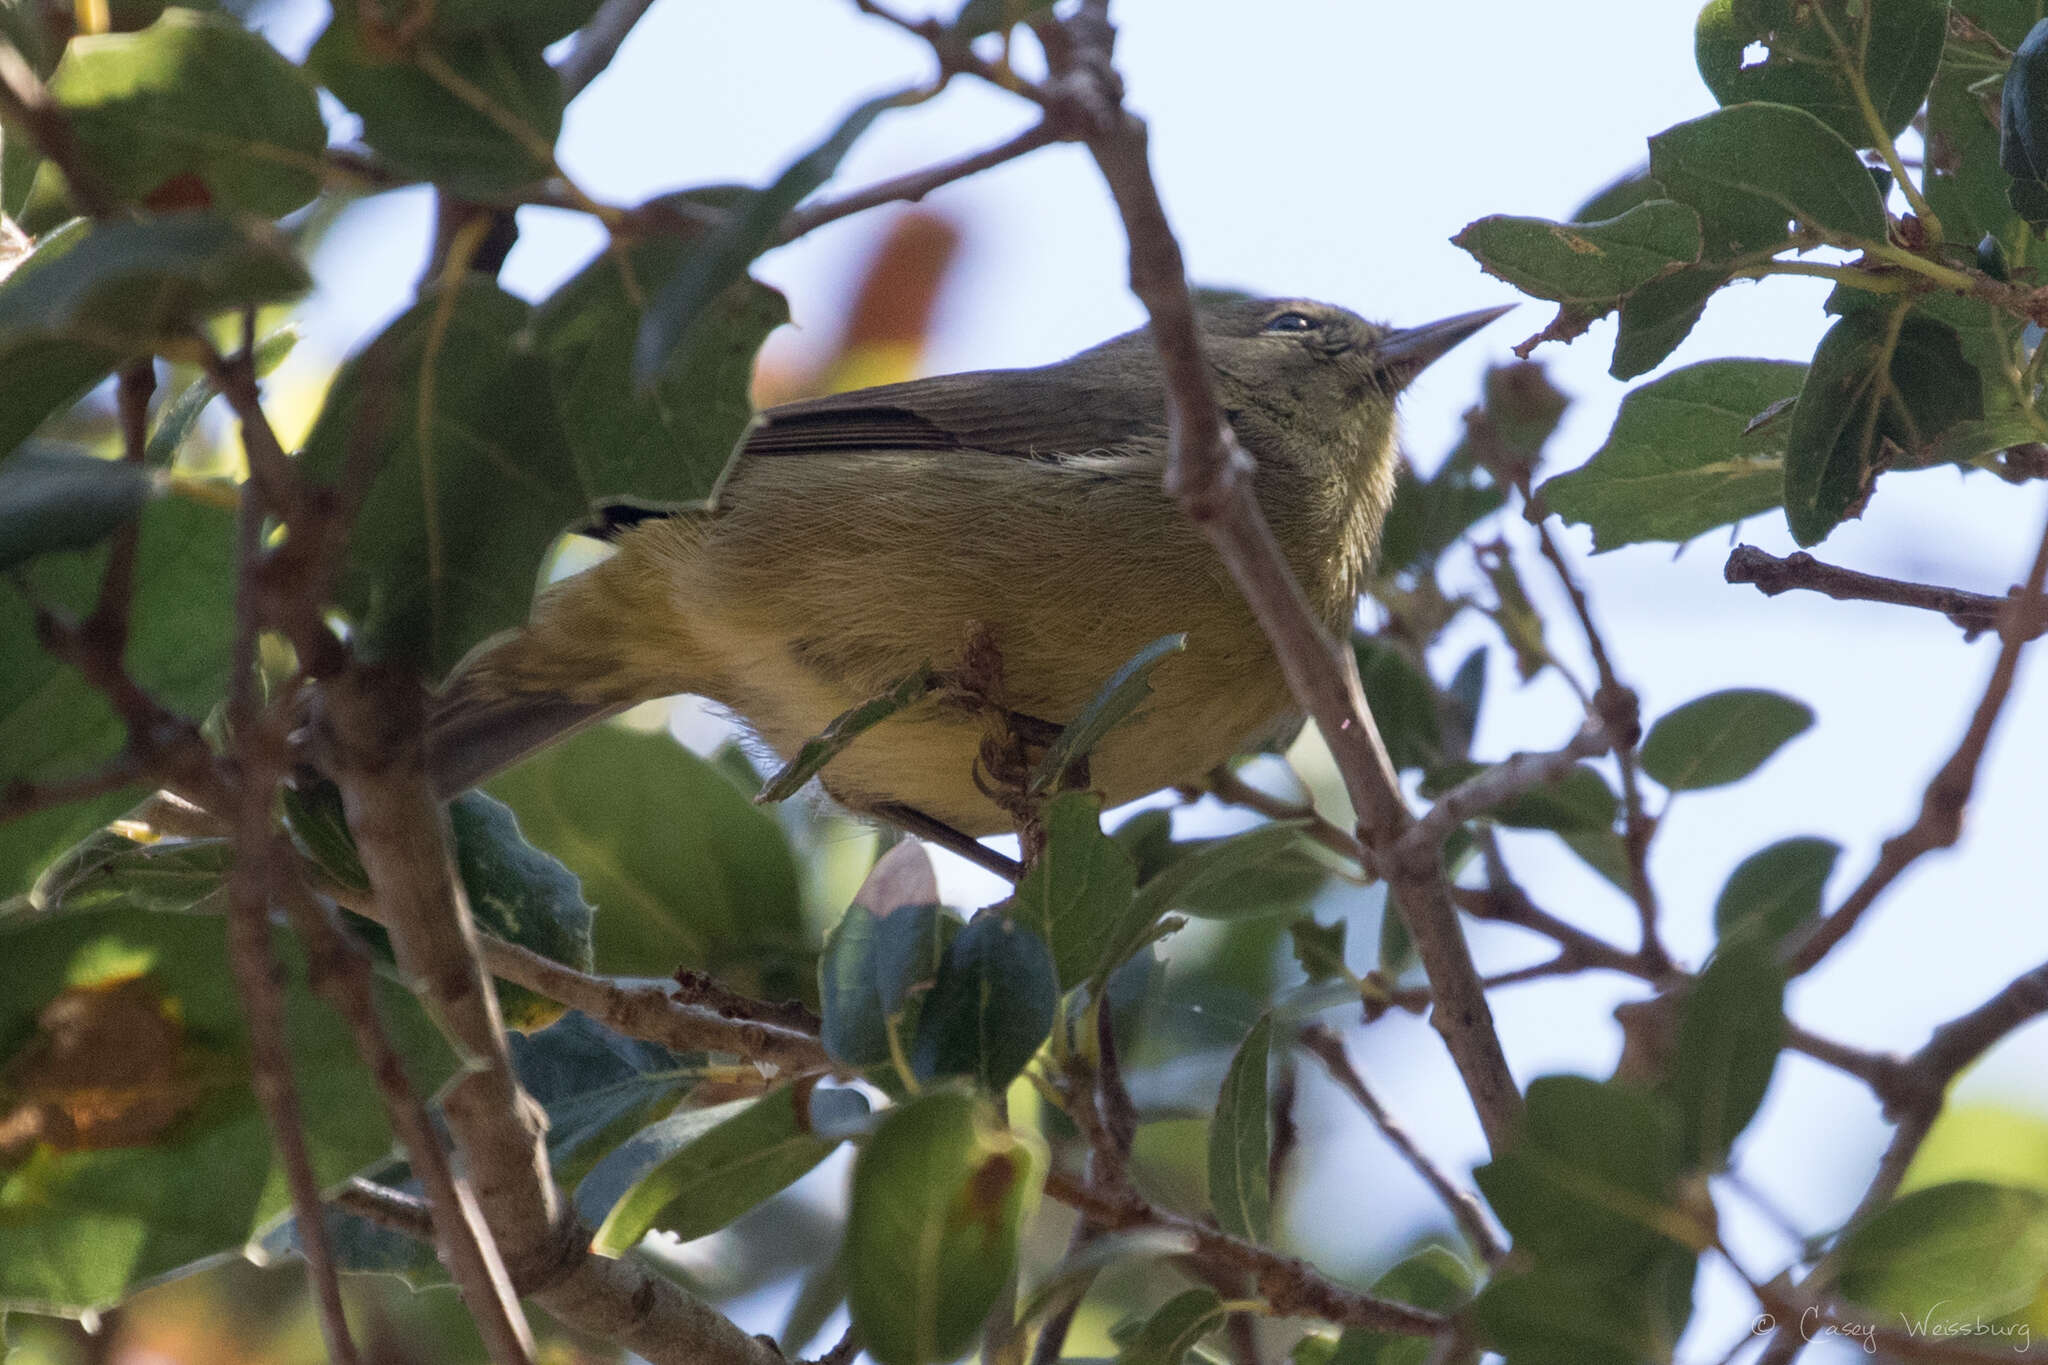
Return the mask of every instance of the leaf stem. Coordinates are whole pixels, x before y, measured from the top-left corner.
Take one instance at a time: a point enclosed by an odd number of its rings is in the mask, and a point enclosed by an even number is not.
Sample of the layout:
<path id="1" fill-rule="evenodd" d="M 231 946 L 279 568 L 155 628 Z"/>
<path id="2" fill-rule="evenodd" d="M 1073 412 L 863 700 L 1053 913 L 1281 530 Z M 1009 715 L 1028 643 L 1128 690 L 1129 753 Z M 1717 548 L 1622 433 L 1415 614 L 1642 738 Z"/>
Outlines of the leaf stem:
<path id="1" fill-rule="evenodd" d="M 1846 81 L 1873 141 L 1873 145 L 1885 162 L 1932 243 L 1943 242 L 1943 230 L 1938 217 L 1910 176 L 1873 102 L 1859 62 L 1829 20 L 1823 6 L 1815 5 L 1808 10 L 1819 24 L 1834 51 Z M 1868 23 L 1867 9 L 1864 22 Z"/>

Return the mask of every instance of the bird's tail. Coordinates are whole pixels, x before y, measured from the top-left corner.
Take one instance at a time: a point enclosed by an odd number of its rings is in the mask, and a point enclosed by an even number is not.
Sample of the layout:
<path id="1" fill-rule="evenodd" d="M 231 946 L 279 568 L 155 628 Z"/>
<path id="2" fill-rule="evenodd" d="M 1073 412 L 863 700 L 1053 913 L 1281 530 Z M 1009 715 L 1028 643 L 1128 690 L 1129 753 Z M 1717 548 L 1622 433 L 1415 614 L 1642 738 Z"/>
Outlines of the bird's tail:
<path id="1" fill-rule="evenodd" d="M 429 732 L 429 765 L 438 791 L 445 798 L 482 782 L 543 747 L 640 702 L 692 689 L 696 650 L 674 604 L 674 580 L 660 539 L 651 525 L 623 538 L 618 555 L 546 589 L 536 599 L 530 623 L 479 645 L 453 672 L 433 704 Z"/>

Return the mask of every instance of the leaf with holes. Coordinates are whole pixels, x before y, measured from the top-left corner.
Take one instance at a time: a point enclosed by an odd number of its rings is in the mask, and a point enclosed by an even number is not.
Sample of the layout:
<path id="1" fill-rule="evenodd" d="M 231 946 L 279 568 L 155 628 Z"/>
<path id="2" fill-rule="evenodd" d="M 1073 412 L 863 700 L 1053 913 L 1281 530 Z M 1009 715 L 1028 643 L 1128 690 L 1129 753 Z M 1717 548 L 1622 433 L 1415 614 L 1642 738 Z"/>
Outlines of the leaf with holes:
<path id="1" fill-rule="evenodd" d="M 1856 147 L 1869 147 L 1904 130 L 1923 104 L 1942 56 L 1948 17 L 1947 0 L 1819 0 L 1793 5 L 1746 0 L 1710 0 L 1698 17 L 1695 36 L 1698 71 L 1721 105 L 1760 101 L 1797 107 L 1813 115 Z"/>

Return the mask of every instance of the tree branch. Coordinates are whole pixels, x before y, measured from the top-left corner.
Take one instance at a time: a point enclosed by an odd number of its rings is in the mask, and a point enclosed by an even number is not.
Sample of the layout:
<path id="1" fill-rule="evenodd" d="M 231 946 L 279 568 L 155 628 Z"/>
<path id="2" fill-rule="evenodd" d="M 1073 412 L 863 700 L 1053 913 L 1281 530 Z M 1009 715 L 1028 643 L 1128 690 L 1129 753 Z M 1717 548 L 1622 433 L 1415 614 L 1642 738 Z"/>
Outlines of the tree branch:
<path id="1" fill-rule="evenodd" d="M 1040 122 L 999 145 L 886 180 L 838 199 L 817 202 L 797 208 L 785 218 L 774 236 L 777 243 L 787 242 L 844 217 L 891 202 L 917 202 L 936 189 L 1020 157 L 1063 139 L 1050 122 Z"/>
<path id="2" fill-rule="evenodd" d="M 1510 1141 L 1522 1102 L 1499 1044 L 1478 975 L 1451 905 L 1440 861 L 1392 857 L 1412 820 L 1365 700 L 1351 649 L 1334 644 L 1314 618 L 1252 494 L 1252 464 L 1216 405 L 1180 254 L 1150 172 L 1145 124 L 1121 108 L 1122 84 L 1110 62 L 1113 37 L 1105 0 L 1089 0 L 1062 28 L 1071 46 L 1056 65 L 1052 93 L 1072 112 L 1117 203 L 1130 242 L 1130 286 L 1147 308 L 1165 385 L 1170 428 L 1166 489 L 1217 550 L 1269 639 L 1294 696 L 1318 723 L 1361 818 L 1364 838 L 1416 945 L 1438 1002 L 1432 1020 L 1446 1042 L 1494 1149 Z"/>
<path id="3" fill-rule="evenodd" d="M 1997 628 L 2001 614 L 2011 599 L 1867 574 L 1822 562 L 1803 550 L 1781 559 L 1746 543 L 1732 549 L 1724 566 L 1724 579 L 1731 584 L 1752 584 L 1768 597 L 1794 590 L 1811 590 L 1838 600 L 1859 600 L 1907 606 L 1939 613 L 1963 630 L 1966 641 Z M 2036 622 L 2033 629 L 2036 636 L 2048 623 Z"/>
<path id="4" fill-rule="evenodd" d="M 1310 1025 L 1299 1032 L 1298 1042 L 1322 1062 L 1332 1079 L 1354 1099 L 1387 1141 L 1429 1187 L 1452 1215 L 1474 1249 L 1490 1265 L 1498 1263 L 1506 1254 L 1506 1248 L 1493 1229 L 1474 1194 L 1457 1186 L 1374 1096 L 1350 1060 L 1339 1036 L 1319 1025 Z"/>
<path id="5" fill-rule="evenodd" d="M 2003 643 L 1985 690 L 1955 751 L 1930 780 L 1913 824 L 1883 844 L 1876 865 L 1834 913 L 1810 927 L 1784 954 L 1789 974 L 1798 975 L 1818 964 L 1855 926 L 1881 894 L 1917 859 L 1933 849 L 1953 846 L 1960 837 L 1964 812 L 1993 730 L 2013 687 L 2022 650 L 2048 626 L 2043 600 L 2044 579 L 2048 579 L 2048 527 L 2043 534 L 2023 588 L 2002 607 L 1998 629 Z"/>
<path id="6" fill-rule="evenodd" d="M 1538 787 L 1553 784 L 1568 778 L 1582 759 L 1608 751 L 1611 742 L 1596 717 L 1589 717 L 1578 733 L 1564 747 L 1552 752 L 1515 754 L 1444 793 L 1401 837 L 1395 853 L 1398 858 L 1420 859 L 1438 856 L 1443 842 L 1457 825 Z"/>

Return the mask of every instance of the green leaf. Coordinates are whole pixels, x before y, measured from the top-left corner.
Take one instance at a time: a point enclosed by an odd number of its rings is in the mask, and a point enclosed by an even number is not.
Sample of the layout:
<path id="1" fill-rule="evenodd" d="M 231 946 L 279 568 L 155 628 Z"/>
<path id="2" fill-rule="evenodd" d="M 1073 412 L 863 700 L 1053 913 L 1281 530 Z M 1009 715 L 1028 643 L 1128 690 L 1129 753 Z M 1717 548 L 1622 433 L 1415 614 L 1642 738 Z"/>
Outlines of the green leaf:
<path id="1" fill-rule="evenodd" d="M 81 35 L 71 41 L 49 84 L 87 161 L 120 199 L 145 202 L 156 191 L 178 191 L 181 178 L 198 181 L 208 204 L 276 218 L 303 206 L 318 193 L 327 137 L 311 82 L 264 39 L 225 15 L 168 7 L 156 22 L 138 32 Z M 177 193 L 178 202 L 193 202 L 189 193 Z"/>
<path id="2" fill-rule="evenodd" d="M 750 193 L 732 206 L 727 222 L 696 240 L 678 266 L 659 287 L 640 321 L 634 353 L 634 374 L 641 388 L 652 386 L 667 367 L 687 363 L 696 346 L 703 345 L 709 306 L 743 277 L 749 263 L 772 244 L 785 216 L 833 175 L 844 155 L 880 114 L 903 102 L 904 96 L 892 95 L 869 100 L 850 113 L 826 140 L 784 170 L 772 185 Z"/>
<path id="3" fill-rule="evenodd" d="M 268 225 L 238 223 L 212 214 L 184 213 L 94 225 L 38 251 L 0 287 L 0 367 L 11 373 L 16 358 L 56 341 L 62 364 L 30 364 L 39 393 L 47 400 L 60 393 L 56 379 L 84 375 L 89 352 L 119 360 L 185 336 L 207 318 L 229 309 L 290 299 L 310 288 L 310 277 L 288 244 Z"/>
<path id="4" fill-rule="evenodd" d="M 2000 1316 L 2032 1303 L 2048 1273 L 2048 1193 L 1975 1181 L 1958 1181 L 1924 1188 L 1901 1197 L 1846 1235 L 1839 1248 L 1841 1290 L 1847 1297 L 1871 1309 L 1941 1326 Z"/>
<path id="5" fill-rule="evenodd" d="M 360 646 L 372 655 L 403 659 L 430 676 L 441 677 L 485 637 L 524 623 L 543 557 L 552 543 L 589 505 L 556 417 L 542 360 L 518 341 L 531 309 L 487 280 L 471 274 L 450 291 L 433 291 L 342 369 L 305 446 L 304 463 L 313 476 L 335 481 L 365 441 L 374 441 L 379 467 L 355 523 L 337 600 L 355 617 Z"/>
<path id="6" fill-rule="evenodd" d="M 1862 84 L 1885 137 L 1895 137 L 1908 126 L 1927 95 L 1943 50 L 1948 8 L 1946 0 L 1821 1 L 1811 4 L 1773 4 L 1755 0 L 1710 0 L 1697 18 L 1696 57 L 1700 74 L 1721 105 L 1758 101 L 1795 106 L 1815 116 L 1856 147 L 1874 146 L 1878 135 L 1863 112 L 1855 87 Z M 1764 48 L 1760 61 L 1751 49 Z M 1828 38 L 1830 27 L 1841 47 Z"/>
<path id="7" fill-rule="evenodd" d="M 1598 223 L 1617 217 L 1640 204 L 1664 198 L 1661 188 L 1649 175 L 1646 165 L 1625 173 L 1597 191 L 1572 212 L 1569 221 L 1575 223 Z"/>
<path id="8" fill-rule="evenodd" d="M 1688 992 L 1681 1010 L 1674 1053 L 1664 1088 L 1679 1118 L 1683 1159 L 1689 1167 L 1712 1172 L 1724 1166 L 1732 1143 L 1753 1118 L 1766 1093 L 1787 1031 L 1783 1003 L 1786 981 L 1771 944 L 1745 941 L 1723 945 Z"/>
<path id="9" fill-rule="evenodd" d="M 1100 831 L 1100 799 L 1086 792 L 1063 792 L 1043 808 L 1046 845 L 1017 886 L 1011 912 L 1019 922 L 1036 930 L 1051 948 L 1062 992 L 1119 965 L 1108 956 L 1117 945 L 1118 928 L 1128 922 L 1138 869 L 1121 845 Z"/>
<path id="10" fill-rule="evenodd" d="M 1750 775 L 1788 741 L 1809 729 L 1815 719 L 1811 709 L 1794 699 L 1764 689 L 1727 689 L 1698 698 L 1668 713 L 1653 725 L 1640 750 L 1644 772 L 1673 791 L 1697 790 L 1730 784 Z"/>
<path id="11" fill-rule="evenodd" d="M 1684 1226 L 1671 1202 L 1681 1167 L 1679 1134 L 1670 1109 L 1662 1099 L 1615 1082 L 1597 1082 L 1573 1076 L 1541 1076 L 1529 1086 L 1522 1129 L 1514 1145 L 1474 1173 L 1479 1186 L 1520 1251 L 1542 1264 L 1564 1265 L 1608 1280 L 1637 1274 L 1674 1240 L 1667 1234 Z"/>
<path id="12" fill-rule="evenodd" d="M 1433 1312 L 1448 1313 L 1463 1305 L 1472 1295 L 1475 1285 L 1474 1270 L 1454 1253 L 1434 1243 L 1398 1262 L 1372 1284 L 1373 1295 Z M 1383 1333 L 1360 1328 L 1346 1328 L 1338 1340 L 1328 1365 L 1426 1365 L 1433 1343 L 1424 1338 Z"/>
<path id="13" fill-rule="evenodd" d="M 771 777 L 754 798 L 757 805 L 778 802 L 794 795 L 835 757 L 868 730 L 920 702 L 940 686 L 937 678 L 928 664 L 896 682 L 890 689 L 849 709 L 834 718 L 822 733 L 804 742 L 790 761 Z"/>
<path id="14" fill-rule="evenodd" d="M 1060 990 L 1052 953 L 1037 932 L 995 912 L 984 912 L 968 923 L 947 946 L 934 984 L 919 1013 L 911 1054 L 914 1072 L 921 1082 L 944 1076 L 967 1076 L 994 1094 L 1001 1095 L 1050 1035 L 1058 1010 Z"/>
<path id="15" fill-rule="evenodd" d="M 1345 959 L 1345 943 L 1348 925 L 1344 919 L 1325 925 L 1305 915 L 1288 925 L 1293 955 L 1311 983 L 1352 978 Z"/>
<path id="16" fill-rule="evenodd" d="M 1151 692 L 1149 677 L 1162 661 L 1186 648 L 1187 635 L 1180 633 L 1161 637 L 1139 650 L 1102 687 L 1054 739 L 1031 775 L 1028 791 L 1034 795 L 1054 791 L 1077 764 L 1081 763 L 1106 734 L 1131 716 Z"/>
<path id="17" fill-rule="evenodd" d="M 755 356 L 765 336 L 788 319 L 787 304 L 779 293 L 744 276 L 706 304 L 704 344 L 672 353 L 649 389 L 633 382 L 632 351 L 642 312 L 640 290 L 674 273 L 695 244 L 688 239 L 662 237 L 623 247 L 614 243 L 540 305 L 535 313 L 534 338 L 545 355 L 564 430 L 584 488 L 593 500 L 666 510 L 703 504 L 712 497 L 754 413 L 749 394 Z"/>
<path id="18" fill-rule="evenodd" d="M 1116 1357 L 1117 1365 L 1179 1365 L 1202 1338 L 1221 1324 L 1228 1311 L 1215 1292 L 1208 1289 L 1191 1289 L 1181 1293 L 1158 1308 Z"/>
<path id="19" fill-rule="evenodd" d="M 1544 1265 L 1497 1275 L 1483 1289 L 1470 1309 L 1483 1341 L 1518 1365 L 1631 1365 L 1670 1360 L 1690 1316 L 1696 1257 L 1668 1244 L 1630 1278 L 1598 1279 L 1571 1267 Z"/>
<path id="20" fill-rule="evenodd" d="M 1203 918 L 1226 919 L 1250 918 L 1294 908 L 1327 877 L 1326 869 L 1312 854 L 1297 822 L 1270 822 L 1224 838 L 1179 842 L 1174 859 L 1139 887 L 1133 911 L 1148 924 L 1166 911 L 1179 909 Z"/>
<path id="21" fill-rule="evenodd" d="M 1603 222 L 1563 224 L 1541 219 L 1499 215 L 1472 222 L 1451 240 L 1477 258 L 1483 269 L 1533 296 L 1571 305 L 1595 316 L 1606 311 L 1634 289 L 1699 261 L 1701 249 L 1699 214 L 1689 206 L 1658 198 L 1634 206 Z"/>
<path id="22" fill-rule="evenodd" d="M 954 1359 L 971 1345 L 1016 1265 L 1018 1234 L 1027 1209 L 1035 1204 L 1043 1164 L 1034 1150 L 993 1119 L 985 1104 L 962 1090 L 932 1091 L 890 1111 L 864 1145 L 855 1164 L 843 1257 L 852 1320 L 867 1350 L 880 1365 L 921 1365 Z"/>
<path id="23" fill-rule="evenodd" d="M 970 40 L 984 34 L 1006 30 L 1036 14 L 1052 8 L 1053 0 L 965 0 L 950 27 L 950 36 L 957 40 Z"/>
<path id="24" fill-rule="evenodd" d="M 593 967 L 592 908 L 583 898 L 580 881 L 565 865 L 526 842 L 511 808 L 482 792 L 473 790 L 457 796 L 448 807 L 458 871 L 478 927 L 492 934 L 587 973 Z M 507 1026 L 528 1032 L 554 1022 L 564 1007 L 517 986 L 502 982 L 495 984 Z"/>
<path id="25" fill-rule="evenodd" d="M 189 716 L 200 717 L 223 695 L 230 670 L 234 581 L 231 514 L 182 499 L 157 500 L 142 512 L 130 640 L 124 657 L 129 674 L 164 705 Z M 58 780 L 94 770 L 121 751 L 126 731 L 102 696 L 39 645 L 30 601 L 11 586 L 0 586 L 0 782 Z M 140 799 L 139 787 L 44 811 L 0 826 L 0 898 L 28 888 L 44 865 Z M 105 552 L 43 556 L 22 574 L 32 598 L 82 618 L 91 613 Z"/>
<path id="26" fill-rule="evenodd" d="M 1219 1226 L 1227 1233 L 1263 1243 L 1271 1234 L 1270 1188 L 1271 1122 L 1268 1082 L 1272 1029 L 1271 1014 L 1261 1015 L 1235 1053 L 1223 1081 L 1209 1129 L 1208 1154 L 1209 1198 Z"/>
<path id="27" fill-rule="evenodd" d="M 48 552 L 87 549 L 135 520 L 159 489 L 147 470 L 139 465 L 46 446 L 21 450 L 0 465 L 0 571 Z"/>
<path id="28" fill-rule="evenodd" d="M 710 1234 L 777 1194 L 818 1165 L 843 1139 L 847 1125 L 870 1112 L 865 1098 L 854 1089 L 820 1090 L 811 1085 L 784 1084 L 763 1096 L 680 1113 L 656 1122 L 607 1154 L 576 1188 L 577 1213 L 598 1227 L 592 1246 L 600 1255 L 622 1256 L 651 1231 L 663 1231 L 684 1242 Z"/>
<path id="29" fill-rule="evenodd" d="M 1935 441 L 1954 423 L 1984 415 L 1979 378 L 1964 356 L 1955 329 L 1923 313 L 1894 308 L 1851 311 L 1832 326 L 1817 349 L 1789 429 L 1785 471 L 1785 501 L 1788 523 L 1801 546 L 1818 543 L 1842 520 L 1859 512 L 1879 472 L 1896 461 L 1923 462 Z"/>
<path id="30" fill-rule="evenodd" d="M 1738 104 L 1677 125 L 1650 139 L 1651 172 L 1672 198 L 1696 208 L 1701 216 L 1707 259 L 1776 248 L 1789 240 L 1791 221 L 1849 240 L 1884 243 L 1888 221 L 1881 195 L 1850 144 L 1808 112 L 1778 104 Z"/>
<path id="31" fill-rule="evenodd" d="M 949 946 L 964 925 L 936 904 L 908 904 L 891 907 L 879 916 L 857 901 L 827 935 L 818 966 L 823 1045 L 834 1059 L 852 1066 L 871 1066 L 891 1060 L 890 1021 L 902 1018 L 915 997 L 935 981 Z M 902 1024 L 898 1024 L 898 1037 L 908 1036 Z"/>
<path id="32" fill-rule="evenodd" d="M 580 878 L 585 897 L 600 910 L 595 921 L 595 961 L 606 974 L 668 976 L 681 965 L 713 973 L 740 991 L 779 998 L 808 994 L 813 982 L 812 942 L 805 924 L 797 871 L 786 837 L 774 817 L 756 808 L 712 766 L 662 735 L 637 734 L 615 726 L 598 726 L 549 749 L 493 780 L 487 790 L 511 806 L 530 841 L 560 858 Z"/>
<path id="33" fill-rule="evenodd" d="M 1396 769 L 1426 768 L 1443 760 L 1443 741 L 1434 688 L 1428 678 L 1399 647 L 1369 636 L 1354 633 L 1352 642 L 1366 699 Z"/>
<path id="34" fill-rule="evenodd" d="M 177 394 L 161 411 L 146 444 L 145 462 L 154 468 L 171 465 L 207 406 L 219 393 L 210 376 L 201 374 Z M 289 323 L 258 340 L 254 358 L 258 377 L 270 374 L 291 352 L 303 334 L 299 324 Z"/>
<path id="35" fill-rule="evenodd" d="M 439 33 L 460 33 L 483 29 L 502 29 L 537 47 L 545 47 L 565 37 L 586 25 L 599 9 L 602 0 L 437 0 L 432 12 L 432 28 Z"/>
<path id="36" fill-rule="evenodd" d="M 1505 502 L 1505 494 L 1477 464 L 1468 445 L 1461 443 L 1432 478 L 1422 479 L 1404 459 L 1399 465 L 1393 502 L 1382 529 L 1377 571 L 1383 577 L 1429 566 L 1474 524 L 1499 509 Z"/>
<path id="37" fill-rule="evenodd" d="M 1645 374 L 1664 362 L 1691 332 L 1701 316 L 1710 297 L 1731 279 L 1729 266 L 1707 265 L 1684 270 L 1647 284 L 1634 291 L 1621 303 L 1615 348 L 1610 369 L 1611 377 L 1624 381 Z"/>
<path id="38" fill-rule="evenodd" d="M 2037 229 L 2048 220 L 2048 29 L 2037 22 L 2017 48 L 2001 88 L 1999 165 L 2014 178 L 2007 193 L 2014 209 Z"/>
<path id="39" fill-rule="evenodd" d="M 464 194 L 487 196 L 521 188 L 554 174 L 551 147 L 559 133 L 564 105 L 560 80 L 542 55 L 543 43 L 513 29 L 495 28 L 452 34 L 422 33 L 403 51 L 370 13 L 376 7 L 358 2 L 342 4 L 307 56 L 307 68 L 363 122 L 363 141 L 400 170 Z"/>
<path id="40" fill-rule="evenodd" d="M 219 908 L 211 902 L 223 892 L 232 861 L 231 843 L 224 839 L 171 839 L 146 844 L 104 828 L 97 830 L 44 871 L 28 894 L 28 908 L 43 914 L 124 906 L 161 913 L 182 913 Z"/>
<path id="41" fill-rule="evenodd" d="M 1627 394 L 1606 441 L 1584 466 L 1546 481 L 1538 491 L 1544 502 L 1567 521 L 1592 527 L 1596 552 L 1647 541 L 1681 541 L 1782 504 L 1786 424 L 1774 423 L 1752 432 L 1747 428 L 1756 415 L 1798 394 L 1806 368 L 1796 363 L 1754 360 L 1715 360 L 1684 367 Z"/>
<path id="42" fill-rule="evenodd" d="M 8 379 L 0 388 L 0 457 L 15 449 L 52 415 L 68 409 L 118 364 L 120 354 L 89 343 L 41 335 L 42 319 L 22 307 L 22 296 L 33 292 L 29 282 L 39 272 L 51 267 L 86 238 L 91 226 L 85 219 L 74 219 L 43 234 L 0 283 L 0 365 Z M 45 304 L 33 303 L 30 307 L 40 312 Z"/>
<path id="43" fill-rule="evenodd" d="M 1773 948 L 1820 915 L 1822 894 L 1842 849 L 1831 840 L 1814 837 L 1795 837 L 1776 842 L 1745 859 L 1732 873 L 1719 894 L 1714 912 L 1717 936 L 1725 945 L 1753 938 Z"/>
<path id="44" fill-rule="evenodd" d="M 145 1281 L 240 1247 L 258 1226 L 287 1206 L 288 1197 L 250 1081 L 245 1025 L 226 960 L 225 919 L 207 914 L 161 914 L 112 904 L 96 910 L 0 917 L 0 1047 L 13 1103 L 29 1098 L 85 1121 L 70 1142 L 39 1143 L 0 1177 L 0 1305 L 76 1311 L 110 1306 Z M 385 1153 L 391 1141 L 374 1086 L 342 1022 L 311 996 L 291 937 L 280 931 L 273 936 L 285 964 L 285 1010 L 306 1140 L 316 1179 L 330 1185 Z M 380 1017 L 419 1090 L 428 1091 L 451 1072 L 453 1060 L 407 991 L 381 979 L 375 986 Z M 61 1059 L 81 1048 L 94 1060 L 84 1075 Z M 121 1102 L 110 1106 L 106 1087 L 119 1085 Z"/>

